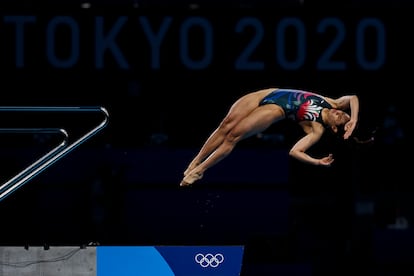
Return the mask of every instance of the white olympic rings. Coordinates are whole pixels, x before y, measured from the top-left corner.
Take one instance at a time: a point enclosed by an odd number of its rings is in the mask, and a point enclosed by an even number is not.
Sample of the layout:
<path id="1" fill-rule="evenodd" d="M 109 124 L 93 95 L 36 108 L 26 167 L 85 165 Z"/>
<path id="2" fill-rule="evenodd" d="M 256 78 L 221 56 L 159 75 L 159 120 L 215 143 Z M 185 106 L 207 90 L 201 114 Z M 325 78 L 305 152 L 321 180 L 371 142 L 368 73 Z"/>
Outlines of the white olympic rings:
<path id="1" fill-rule="evenodd" d="M 201 253 L 199 253 L 195 255 L 195 260 L 201 267 L 205 267 L 204 268 L 209 266 L 214 268 L 216 267 L 224 261 L 224 257 L 223 254 L 219 253 L 214 255 L 210 253 L 209 253 L 205 255 Z"/>

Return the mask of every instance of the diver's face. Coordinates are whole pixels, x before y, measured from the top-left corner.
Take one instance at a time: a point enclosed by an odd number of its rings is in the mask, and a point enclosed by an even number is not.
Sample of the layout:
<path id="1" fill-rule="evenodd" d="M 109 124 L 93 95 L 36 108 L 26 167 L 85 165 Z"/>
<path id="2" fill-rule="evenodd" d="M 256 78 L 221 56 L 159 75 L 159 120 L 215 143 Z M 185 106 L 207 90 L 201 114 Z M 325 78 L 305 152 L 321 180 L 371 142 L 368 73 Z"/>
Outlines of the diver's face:
<path id="1" fill-rule="evenodd" d="M 345 125 L 343 124 L 347 123 L 350 119 L 350 115 L 345 112 L 341 110 L 335 109 L 330 109 L 329 115 L 331 123 L 332 121 L 335 126 Z"/>

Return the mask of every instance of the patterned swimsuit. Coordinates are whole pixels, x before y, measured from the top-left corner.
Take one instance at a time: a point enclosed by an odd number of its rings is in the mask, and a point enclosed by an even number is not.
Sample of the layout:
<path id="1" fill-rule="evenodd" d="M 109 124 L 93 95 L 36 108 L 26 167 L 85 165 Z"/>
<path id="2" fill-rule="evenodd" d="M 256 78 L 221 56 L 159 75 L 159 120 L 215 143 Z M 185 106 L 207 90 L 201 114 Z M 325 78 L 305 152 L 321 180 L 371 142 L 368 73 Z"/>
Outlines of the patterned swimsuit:
<path id="1" fill-rule="evenodd" d="M 314 93 L 300 90 L 288 89 L 276 89 L 263 98 L 259 104 L 260 105 L 271 104 L 275 104 L 283 108 L 287 118 L 291 119 L 295 121 L 314 121 L 319 122 L 323 125 L 322 117 L 322 113 L 323 108 L 332 108 L 332 106 L 327 102 L 319 95 Z"/>

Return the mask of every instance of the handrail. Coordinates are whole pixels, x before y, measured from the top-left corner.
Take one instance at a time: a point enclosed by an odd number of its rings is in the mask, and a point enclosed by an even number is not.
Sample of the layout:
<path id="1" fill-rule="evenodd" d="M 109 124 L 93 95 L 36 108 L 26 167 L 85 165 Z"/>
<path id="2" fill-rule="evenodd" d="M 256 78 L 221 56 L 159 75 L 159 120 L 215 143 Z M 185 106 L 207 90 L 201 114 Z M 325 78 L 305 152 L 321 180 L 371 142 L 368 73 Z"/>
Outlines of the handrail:
<path id="1" fill-rule="evenodd" d="M 0 112 L 82 112 L 101 112 L 104 116 L 103 121 L 95 127 L 70 144 L 68 142 L 68 134 L 65 129 L 42 128 L 8 128 L 0 129 L 0 133 L 23 133 L 27 132 L 38 133 L 45 133 L 60 132 L 65 136 L 64 140 L 58 145 L 39 159 L 33 163 L 2 185 L 0 187 L 0 201 L 6 197 L 61 158 L 100 131 L 108 124 L 109 114 L 104 107 L 65 107 L 19 106 L 0 106 Z"/>
<path id="2" fill-rule="evenodd" d="M 63 141 L 36 161 L 17 174 L 9 180 L 0 186 L 0 194 L 1 194 L 12 185 L 16 184 L 21 179 L 29 174 L 43 163 L 47 161 L 48 159 L 66 146 L 68 142 L 68 136 L 67 132 L 63 129 L 59 129 L 47 128 L 43 129 L 39 128 L 30 128 L 26 129 L 18 128 L 8 128 L 6 129 L 0 129 L 0 133 L 40 133 L 45 134 L 60 133 L 64 135 Z"/>

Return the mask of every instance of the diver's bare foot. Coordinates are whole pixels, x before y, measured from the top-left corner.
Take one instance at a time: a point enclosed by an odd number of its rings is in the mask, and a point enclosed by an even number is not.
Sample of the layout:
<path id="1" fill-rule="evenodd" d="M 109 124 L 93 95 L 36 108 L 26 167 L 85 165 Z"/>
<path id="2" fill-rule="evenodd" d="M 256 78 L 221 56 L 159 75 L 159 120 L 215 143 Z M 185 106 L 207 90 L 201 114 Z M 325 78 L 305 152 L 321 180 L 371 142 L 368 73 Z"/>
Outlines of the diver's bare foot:
<path id="1" fill-rule="evenodd" d="M 186 176 L 199 164 L 190 164 L 186 170 L 185 170 L 183 175 Z"/>
<path id="2" fill-rule="evenodd" d="M 188 173 L 183 179 L 180 184 L 180 186 L 187 186 L 191 185 L 196 181 L 202 178 L 203 176 L 203 174 L 201 173 L 194 172 L 192 173 Z"/>
<path id="3" fill-rule="evenodd" d="M 188 175 L 188 173 L 192 170 L 190 167 L 186 169 L 183 174 L 184 176 L 184 177 Z"/>

